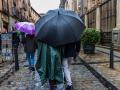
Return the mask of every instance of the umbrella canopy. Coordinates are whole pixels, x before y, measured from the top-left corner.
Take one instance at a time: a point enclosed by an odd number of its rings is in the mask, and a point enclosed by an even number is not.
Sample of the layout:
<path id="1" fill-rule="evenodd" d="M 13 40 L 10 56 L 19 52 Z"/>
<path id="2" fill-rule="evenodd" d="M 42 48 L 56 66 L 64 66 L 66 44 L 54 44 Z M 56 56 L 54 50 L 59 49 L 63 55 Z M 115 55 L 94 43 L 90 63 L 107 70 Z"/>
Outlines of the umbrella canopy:
<path id="1" fill-rule="evenodd" d="M 16 29 L 27 34 L 31 34 L 31 35 L 35 33 L 35 25 L 33 23 L 27 22 L 19 22 L 15 24 Z"/>
<path id="2" fill-rule="evenodd" d="M 80 18 L 75 12 L 62 9 L 55 9 L 57 10 L 52 10 L 48 11 L 48 13 L 37 21 L 35 25 L 36 31 L 36 37 L 37 39 L 42 41 L 53 46 L 58 46 L 70 43 L 75 42 L 80 40 L 80 36 L 83 31 L 85 28 L 85 27 L 81 19 Z"/>

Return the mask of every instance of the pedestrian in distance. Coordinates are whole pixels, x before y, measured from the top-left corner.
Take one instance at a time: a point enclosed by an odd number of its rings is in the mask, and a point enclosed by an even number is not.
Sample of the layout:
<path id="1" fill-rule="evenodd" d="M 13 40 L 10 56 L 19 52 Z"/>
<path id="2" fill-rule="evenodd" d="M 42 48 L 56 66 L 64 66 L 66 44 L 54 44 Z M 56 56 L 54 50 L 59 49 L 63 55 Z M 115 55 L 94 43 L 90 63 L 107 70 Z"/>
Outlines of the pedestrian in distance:
<path id="1" fill-rule="evenodd" d="M 17 33 L 13 33 L 12 41 L 13 49 L 13 51 L 12 49 L 15 59 L 15 71 L 19 70 L 19 66 L 18 53 L 18 48 L 20 41 L 19 35 Z M 7 44 L 7 46 L 8 46 L 8 45 Z"/>
<path id="2" fill-rule="evenodd" d="M 28 61 L 29 65 L 29 69 L 33 71 L 35 71 L 34 64 L 35 60 L 34 59 L 35 53 L 37 46 L 36 41 L 34 35 L 27 34 L 23 42 L 22 42 L 24 46 L 24 50 L 26 54 L 26 58 Z"/>

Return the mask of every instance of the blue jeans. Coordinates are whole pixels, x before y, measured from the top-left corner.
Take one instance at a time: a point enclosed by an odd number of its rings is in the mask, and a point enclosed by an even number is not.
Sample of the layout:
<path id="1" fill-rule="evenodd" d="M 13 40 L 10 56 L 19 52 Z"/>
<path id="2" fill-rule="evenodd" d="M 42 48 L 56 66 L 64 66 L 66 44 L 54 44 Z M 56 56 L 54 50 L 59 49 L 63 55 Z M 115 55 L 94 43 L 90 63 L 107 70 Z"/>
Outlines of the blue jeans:
<path id="1" fill-rule="evenodd" d="M 34 53 L 26 53 L 26 56 L 29 63 L 29 67 L 34 66 Z"/>

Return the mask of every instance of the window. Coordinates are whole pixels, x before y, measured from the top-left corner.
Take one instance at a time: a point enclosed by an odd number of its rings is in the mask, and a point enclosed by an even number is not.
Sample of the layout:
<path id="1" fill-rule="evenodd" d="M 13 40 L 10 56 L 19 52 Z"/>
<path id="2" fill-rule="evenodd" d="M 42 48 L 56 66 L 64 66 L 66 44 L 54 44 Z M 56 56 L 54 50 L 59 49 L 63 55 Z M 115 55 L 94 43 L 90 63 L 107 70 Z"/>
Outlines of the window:
<path id="1" fill-rule="evenodd" d="M 116 0 L 109 0 L 107 1 L 100 6 L 100 8 L 101 12 L 100 10 L 101 16 L 101 26 L 100 24 L 101 28 L 100 26 L 101 30 L 101 42 L 104 43 L 110 43 L 111 41 L 112 33 L 111 33 L 114 27 L 115 29 L 116 25 Z"/>
<path id="2" fill-rule="evenodd" d="M 104 32 L 111 32 L 111 31 L 116 25 L 116 1 L 115 0 L 111 0 L 107 2 L 102 5 L 101 6 L 101 10 L 100 8 L 101 12 L 100 10 L 101 16 L 101 30 Z"/>
<path id="3" fill-rule="evenodd" d="M 88 13 L 88 27 L 91 28 L 96 28 L 96 9 L 93 10 Z"/>

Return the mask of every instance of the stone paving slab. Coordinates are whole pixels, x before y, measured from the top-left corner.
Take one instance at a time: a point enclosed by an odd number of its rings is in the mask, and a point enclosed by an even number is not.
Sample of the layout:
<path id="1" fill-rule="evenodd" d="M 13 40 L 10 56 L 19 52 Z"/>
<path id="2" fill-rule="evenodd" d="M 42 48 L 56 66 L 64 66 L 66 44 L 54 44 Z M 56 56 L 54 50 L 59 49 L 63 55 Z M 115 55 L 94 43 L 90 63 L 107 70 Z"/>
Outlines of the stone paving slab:
<path id="1" fill-rule="evenodd" d="M 71 65 L 71 72 L 74 88 L 76 90 L 109 90 L 103 86 L 98 80 L 97 78 L 92 75 L 92 74 L 85 66 L 81 65 Z"/>
<path id="2" fill-rule="evenodd" d="M 2 82 L 10 76 L 15 72 L 15 63 L 12 61 L 7 61 L 5 62 L 0 64 L 1 65 L 0 70 L 0 84 Z M 26 55 L 20 54 L 19 53 L 19 57 L 18 60 L 19 58 L 19 63 L 24 62 L 26 61 L 22 59 L 26 58 L 24 56 Z"/>
<path id="3" fill-rule="evenodd" d="M 0 88 L 0 90 L 49 90 L 49 87 L 48 82 L 45 86 L 41 86 L 40 80 L 39 80 L 35 78 L 36 76 L 36 74 L 32 72 L 29 71 L 27 67 L 23 67 L 24 65 L 25 64 L 20 64 L 23 66 L 21 66 L 19 71 L 17 72 L 7 80 L 4 82 L 2 84 Z M 72 78 L 75 90 L 108 90 L 97 80 L 98 79 L 94 77 L 88 70 L 85 66 L 81 65 L 72 65 L 70 66 Z"/>
<path id="4" fill-rule="evenodd" d="M 109 66 L 109 62 L 107 63 L 102 63 L 90 64 L 88 64 L 92 67 L 105 78 L 111 83 L 119 89 L 117 90 L 120 90 L 120 67 L 119 69 L 120 65 L 120 62 L 115 62 L 115 69 L 110 69 Z M 93 62 L 100 62 L 109 61 L 109 56 L 108 55 L 101 52 L 97 52 L 93 55 L 89 55 L 85 54 L 81 51 L 80 55 L 79 55 L 84 61 L 88 63 Z M 115 57 L 115 61 L 120 59 L 116 58 Z"/>
<path id="5" fill-rule="evenodd" d="M 1 81 L 2 83 L 5 79 L 10 78 L 8 77 L 14 73 L 14 64 L 10 64 L 12 65 L 5 65 L 5 66 L 0 68 L 0 83 L 1 85 Z"/>
<path id="6" fill-rule="evenodd" d="M 16 75 L 11 76 L 9 79 L 2 83 L 1 88 L 0 86 L 0 90 L 49 90 L 47 87 L 49 86 L 46 86 L 46 89 L 43 89 L 43 86 L 39 85 L 41 84 L 40 81 L 35 80 L 35 72 L 29 71 L 27 67 L 21 67 L 19 71 L 14 74 Z"/>

